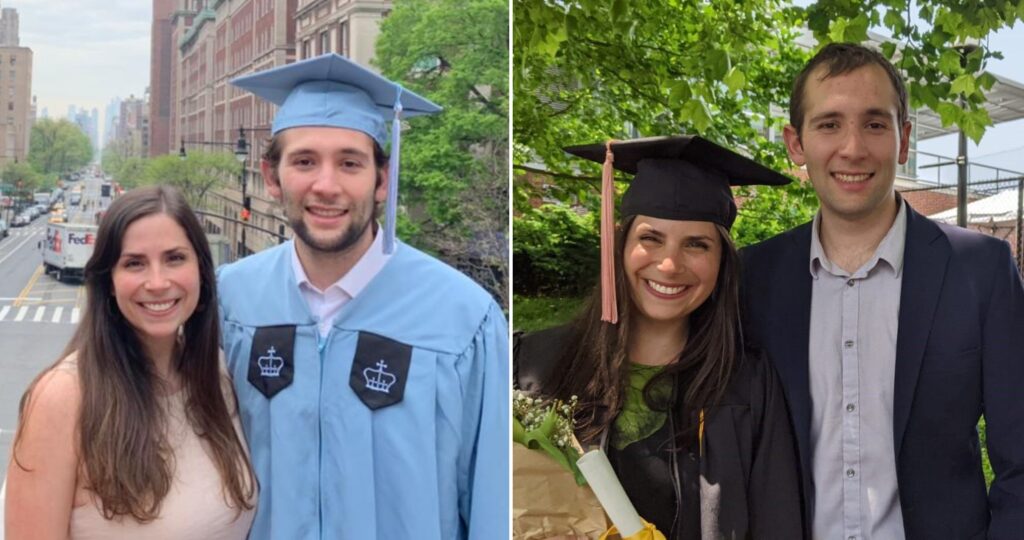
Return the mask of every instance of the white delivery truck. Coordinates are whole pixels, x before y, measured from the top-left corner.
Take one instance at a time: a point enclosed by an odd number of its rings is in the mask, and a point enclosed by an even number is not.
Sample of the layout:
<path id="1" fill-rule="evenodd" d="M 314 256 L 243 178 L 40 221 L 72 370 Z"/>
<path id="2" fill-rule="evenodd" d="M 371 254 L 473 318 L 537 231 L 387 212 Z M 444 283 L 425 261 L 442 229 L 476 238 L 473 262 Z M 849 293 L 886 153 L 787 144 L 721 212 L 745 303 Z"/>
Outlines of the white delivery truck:
<path id="1" fill-rule="evenodd" d="M 84 268 L 93 251 L 98 226 L 85 224 L 59 223 L 48 223 L 46 229 L 46 238 L 42 242 L 43 259 L 44 269 L 47 274 L 52 274 L 56 280 L 63 281 L 69 278 L 83 279 L 84 275 Z"/>

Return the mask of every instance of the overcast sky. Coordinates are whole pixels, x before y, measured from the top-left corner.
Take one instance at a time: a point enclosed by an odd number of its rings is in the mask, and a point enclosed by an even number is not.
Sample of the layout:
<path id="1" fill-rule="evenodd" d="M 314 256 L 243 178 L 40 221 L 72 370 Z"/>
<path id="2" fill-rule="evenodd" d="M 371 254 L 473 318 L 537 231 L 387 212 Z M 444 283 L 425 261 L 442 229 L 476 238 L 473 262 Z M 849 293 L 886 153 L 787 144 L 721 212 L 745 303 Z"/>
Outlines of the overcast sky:
<path id="1" fill-rule="evenodd" d="M 37 97 L 38 115 L 45 106 L 51 117 L 65 117 L 69 105 L 99 109 L 101 124 L 105 108 L 113 97 L 142 96 L 149 82 L 150 37 L 152 10 L 152 0 L 0 0 L 0 6 L 17 8 L 20 21 L 20 45 L 33 50 L 33 94 Z"/>

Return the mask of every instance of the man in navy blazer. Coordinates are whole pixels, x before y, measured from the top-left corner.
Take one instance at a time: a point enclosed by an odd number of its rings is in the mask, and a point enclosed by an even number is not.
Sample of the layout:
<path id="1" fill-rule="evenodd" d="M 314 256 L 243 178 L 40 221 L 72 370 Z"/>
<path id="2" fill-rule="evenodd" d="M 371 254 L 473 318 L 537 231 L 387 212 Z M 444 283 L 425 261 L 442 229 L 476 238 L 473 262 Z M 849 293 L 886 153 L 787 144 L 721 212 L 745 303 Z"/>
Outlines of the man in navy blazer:
<path id="1" fill-rule="evenodd" d="M 767 350 L 784 386 L 800 454 L 809 527 L 815 539 L 925 539 L 1024 538 L 1024 287 L 1006 242 L 963 229 L 934 223 L 914 211 L 894 190 L 895 167 L 907 161 L 910 131 L 905 88 L 898 72 L 878 53 L 856 45 L 835 44 L 824 47 L 808 64 L 795 83 L 784 138 L 792 161 L 805 167 L 822 206 L 813 221 L 742 251 L 744 327 L 750 342 Z M 976 424 L 983 414 L 987 424 L 987 448 L 996 479 L 986 493 Z"/>

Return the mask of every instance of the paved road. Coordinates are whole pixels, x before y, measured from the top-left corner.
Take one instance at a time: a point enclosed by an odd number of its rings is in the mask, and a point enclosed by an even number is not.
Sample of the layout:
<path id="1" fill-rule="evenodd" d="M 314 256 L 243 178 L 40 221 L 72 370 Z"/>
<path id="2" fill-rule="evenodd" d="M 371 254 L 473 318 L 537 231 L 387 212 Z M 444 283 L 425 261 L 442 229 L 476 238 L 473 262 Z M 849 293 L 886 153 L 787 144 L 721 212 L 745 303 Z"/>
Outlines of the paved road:
<path id="1" fill-rule="evenodd" d="M 76 283 L 61 283 L 43 273 L 38 243 L 45 237 L 45 227 L 48 217 L 44 215 L 37 218 L 27 227 L 10 229 L 10 236 L 0 241 L 0 482 L 5 478 L 11 445 L 18 420 L 18 404 L 26 388 L 43 369 L 57 360 L 73 333 L 85 307 L 84 287 Z M 86 180 L 82 205 L 66 207 L 70 222 L 92 223 L 99 197 L 99 180 Z"/>

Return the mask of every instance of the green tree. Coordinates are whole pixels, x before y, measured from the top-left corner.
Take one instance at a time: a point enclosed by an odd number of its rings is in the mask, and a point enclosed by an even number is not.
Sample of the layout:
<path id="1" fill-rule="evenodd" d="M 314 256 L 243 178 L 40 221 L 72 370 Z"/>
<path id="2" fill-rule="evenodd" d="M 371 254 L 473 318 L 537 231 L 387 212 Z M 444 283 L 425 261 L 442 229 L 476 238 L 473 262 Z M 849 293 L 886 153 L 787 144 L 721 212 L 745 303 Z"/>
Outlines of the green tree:
<path id="1" fill-rule="evenodd" d="M 92 147 L 88 136 L 75 124 L 65 119 L 55 120 L 46 118 L 39 120 L 33 125 L 30 138 L 29 161 L 37 171 L 49 175 L 62 175 L 81 168 L 88 164 L 92 158 Z"/>
<path id="2" fill-rule="evenodd" d="M 599 166 L 570 159 L 561 149 L 565 145 L 679 133 L 698 134 L 731 148 L 744 150 L 755 159 L 779 171 L 791 168 L 783 146 L 765 138 L 768 126 L 779 130 L 785 124 L 777 106 L 787 103 L 791 82 L 809 54 L 794 44 L 802 11 L 777 0 L 746 1 L 739 10 L 734 2 L 676 3 L 648 0 L 582 1 L 562 3 L 516 0 L 513 41 L 516 58 L 513 67 L 515 85 L 513 167 L 516 171 L 514 203 L 520 219 L 535 211 L 536 201 L 553 199 L 594 211 L 598 210 Z M 759 189 L 749 188 L 738 194 L 745 198 L 743 215 L 760 226 L 754 235 L 738 235 L 745 241 L 760 239 L 799 223 L 806 212 L 796 212 L 792 220 L 779 221 L 768 217 L 778 204 L 793 205 L 812 200 L 809 186 L 796 182 L 783 189 L 772 188 L 773 205 L 758 203 Z M 538 180 L 533 172 L 548 174 L 551 180 Z"/>
<path id="3" fill-rule="evenodd" d="M 145 167 L 145 159 L 138 156 L 139 152 L 132 142 L 124 139 L 116 139 L 109 142 L 104 148 L 101 155 L 101 162 L 103 170 L 110 175 L 126 190 L 138 186 Z"/>
<path id="4" fill-rule="evenodd" d="M 141 177 L 141 183 L 146 185 L 163 184 L 173 185 L 180 189 L 193 208 L 203 208 L 205 195 L 212 190 L 217 190 L 231 180 L 238 179 L 240 172 L 240 164 L 232 154 L 221 152 L 213 152 L 191 151 L 185 160 L 176 155 L 170 154 L 160 156 L 147 160 Z"/>
<path id="5" fill-rule="evenodd" d="M 0 172 L 0 179 L 5 185 L 10 186 L 11 190 L 8 194 L 18 198 L 29 198 L 34 191 L 43 189 L 47 187 L 45 177 L 37 172 L 30 164 L 22 162 L 8 162 Z"/>
<path id="6" fill-rule="evenodd" d="M 400 204 L 406 210 L 399 215 L 400 235 L 416 246 L 436 254 L 473 277 L 507 305 L 508 127 L 508 3 L 504 0 L 396 0 L 391 14 L 384 20 L 376 47 L 376 63 L 384 74 L 445 108 L 437 117 L 408 119 L 411 128 L 402 134 Z"/>

